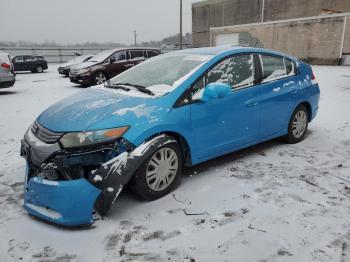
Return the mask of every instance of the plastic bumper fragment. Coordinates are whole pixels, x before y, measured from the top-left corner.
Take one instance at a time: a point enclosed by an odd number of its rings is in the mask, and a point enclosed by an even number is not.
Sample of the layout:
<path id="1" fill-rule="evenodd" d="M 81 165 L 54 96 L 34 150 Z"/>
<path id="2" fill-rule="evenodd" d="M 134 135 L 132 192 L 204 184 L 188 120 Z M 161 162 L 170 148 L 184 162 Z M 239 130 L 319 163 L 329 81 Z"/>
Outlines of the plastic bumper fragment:
<path id="1" fill-rule="evenodd" d="M 66 226 L 70 226 L 87 225 L 93 223 L 93 210 L 95 202 L 101 191 L 90 183 L 85 179 L 81 179 L 65 181 L 50 181 L 36 177 L 32 177 L 26 185 L 24 200 L 24 208 L 32 215 L 54 223 Z"/>

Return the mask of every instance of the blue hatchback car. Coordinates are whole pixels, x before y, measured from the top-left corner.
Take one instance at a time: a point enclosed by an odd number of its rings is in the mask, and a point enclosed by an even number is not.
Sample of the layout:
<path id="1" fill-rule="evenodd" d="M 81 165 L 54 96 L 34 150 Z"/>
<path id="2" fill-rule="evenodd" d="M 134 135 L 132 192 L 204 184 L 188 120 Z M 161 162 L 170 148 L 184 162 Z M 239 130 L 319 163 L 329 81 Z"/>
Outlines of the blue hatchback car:
<path id="1" fill-rule="evenodd" d="M 284 54 L 264 49 L 241 47 L 215 47 L 183 50 L 157 56 L 117 76 L 101 86 L 92 87 L 62 100 L 44 111 L 27 131 L 22 141 L 21 152 L 27 162 L 24 207 L 30 214 L 61 225 L 73 226 L 93 223 L 93 210 L 104 216 L 126 185 L 140 197 L 149 200 L 160 198 L 174 189 L 179 182 L 182 166 L 190 166 L 277 137 L 284 137 L 288 143 L 296 143 L 304 138 L 309 122 L 317 115 L 320 92 L 310 65 Z"/>

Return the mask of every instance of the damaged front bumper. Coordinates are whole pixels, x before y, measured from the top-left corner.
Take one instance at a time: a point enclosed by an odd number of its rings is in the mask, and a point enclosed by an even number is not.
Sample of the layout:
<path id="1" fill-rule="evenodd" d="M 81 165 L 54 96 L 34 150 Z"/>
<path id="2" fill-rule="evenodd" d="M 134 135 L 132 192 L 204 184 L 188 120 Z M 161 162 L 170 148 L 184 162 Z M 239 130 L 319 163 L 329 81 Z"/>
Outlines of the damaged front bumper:
<path id="1" fill-rule="evenodd" d="M 21 154 L 27 161 L 27 171 L 25 183 L 24 208 L 32 215 L 48 221 L 66 226 L 73 226 L 84 225 L 93 223 L 93 211 L 96 210 L 101 216 L 105 216 L 121 191 L 144 161 L 159 147 L 170 140 L 164 135 L 159 136 L 135 148 L 132 144 L 123 139 L 118 140 L 112 145 L 104 145 L 78 152 L 66 152 L 57 142 L 52 144 L 45 143 L 36 137 L 30 128 L 26 133 L 21 146 Z"/>
<path id="2" fill-rule="evenodd" d="M 97 145 L 93 147 L 68 151 L 61 147 L 58 141 L 51 143 L 46 143 L 42 141 L 33 133 L 33 129 L 29 128 L 21 142 L 21 154 L 26 160 L 27 164 L 25 180 L 24 201 L 24 208 L 32 215 L 54 223 L 66 226 L 73 226 L 91 224 L 93 221 L 93 210 L 99 211 L 95 206 L 96 200 L 104 189 L 97 184 L 93 184 L 90 180 L 92 171 L 99 167 L 104 163 L 120 154 L 120 151 L 131 150 L 131 144 L 127 144 L 124 140 L 119 140 L 107 145 Z"/>

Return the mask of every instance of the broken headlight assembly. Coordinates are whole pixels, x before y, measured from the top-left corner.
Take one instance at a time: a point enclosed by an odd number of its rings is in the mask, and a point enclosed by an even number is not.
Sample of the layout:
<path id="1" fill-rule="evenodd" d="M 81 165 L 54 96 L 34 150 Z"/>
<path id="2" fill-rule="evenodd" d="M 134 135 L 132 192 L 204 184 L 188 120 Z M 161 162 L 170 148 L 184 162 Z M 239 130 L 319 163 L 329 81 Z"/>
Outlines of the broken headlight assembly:
<path id="1" fill-rule="evenodd" d="M 66 133 L 60 140 L 61 145 L 65 148 L 72 148 L 85 146 L 89 146 L 97 144 L 106 143 L 110 142 L 119 138 L 126 133 L 130 126 L 125 126 L 116 128 L 92 131 L 80 132 L 76 132 Z"/>

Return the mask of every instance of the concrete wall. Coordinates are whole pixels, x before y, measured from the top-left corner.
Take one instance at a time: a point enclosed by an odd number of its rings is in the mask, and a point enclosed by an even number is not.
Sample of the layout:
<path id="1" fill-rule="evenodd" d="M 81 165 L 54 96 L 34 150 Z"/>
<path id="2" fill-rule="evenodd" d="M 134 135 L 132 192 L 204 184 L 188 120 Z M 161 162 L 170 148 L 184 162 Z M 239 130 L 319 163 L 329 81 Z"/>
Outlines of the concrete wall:
<path id="1" fill-rule="evenodd" d="M 317 16 L 323 13 L 322 9 L 328 9 L 340 12 L 350 12 L 350 0 L 281 0 L 265 0 L 264 17 L 264 21 L 268 21 L 289 19 L 296 18 L 313 16 Z"/>
<path id="2" fill-rule="evenodd" d="M 350 12 L 350 0 L 209 0 L 192 4 L 192 21 L 193 47 L 209 46 L 209 32 L 211 27 L 216 27 L 252 23 L 264 21 L 271 21 L 312 16 L 316 16 L 323 13 L 322 9 L 329 9 L 341 12 Z M 262 8 L 264 5 L 264 12 L 262 12 Z"/>
<path id="3" fill-rule="evenodd" d="M 262 13 L 261 9 L 262 5 L 262 0 L 228 0 L 224 1 L 214 0 L 202 2 L 193 4 L 192 9 L 192 28 L 193 46 L 196 47 L 209 46 L 209 32 L 211 27 L 215 27 L 231 25 L 251 23 L 260 21 Z"/>
<path id="4" fill-rule="evenodd" d="M 245 45 L 255 45 L 270 49 L 278 50 L 302 59 L 310 63 L 317 64 L 335 64 L 339 63 L 342 53 L 350 52 L 350 17 L 336 15 L 322 18 L 289 21 L 269 22 L 247 25 L 216 28 L 211 28 L 211 45 L 215 46 L 216 35 L 227 33 L 239 33 L 240 44 Z M 345 20 L 347 20 L 345 31 L 344 44 L 343 50 L 341 51 Z"/>
<path id="5" fill-rule="evenodd" d="M 347 18 L 345 31 L 344 40 L 343 53 L 344 54 L 350 55 L 350 20 L 349 15 Z"/>

